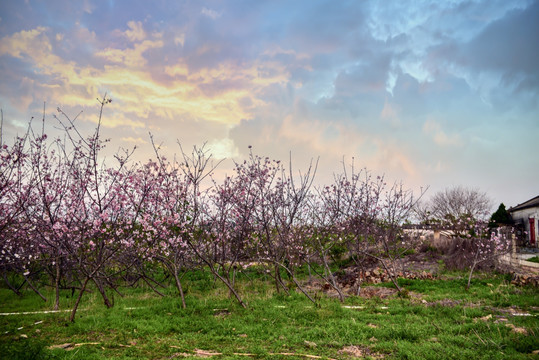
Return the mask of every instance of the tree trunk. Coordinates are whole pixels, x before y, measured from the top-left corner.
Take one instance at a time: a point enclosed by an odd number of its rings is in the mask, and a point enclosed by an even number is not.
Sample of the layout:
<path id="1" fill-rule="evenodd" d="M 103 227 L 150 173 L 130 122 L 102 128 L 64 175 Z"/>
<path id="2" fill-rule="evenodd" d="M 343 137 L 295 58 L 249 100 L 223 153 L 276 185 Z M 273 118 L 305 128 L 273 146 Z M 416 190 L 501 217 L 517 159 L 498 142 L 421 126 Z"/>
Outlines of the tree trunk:
<path id="1" fill-rule="evenodd" d="M 4 272 L 3 274 L 3 278 L 6 284 L 14 293 L 20 297 L 22 297 L 22 293 L 10 283 L 8 279 L 6 274 Z"/>
<path id="2" fill-rule="evenodd" d="M 219 274 L 217 273 L 213 267 L 210 267 L 210 269 L 214 274 L 216 276 L 224 283 L 236 298 L 237 300 L 243 308 L 247 308 L 247 306 L 243 301 L 232 285 L 223 277 Z"/>
<path id="3" fill-rule="evenodd" d="M 113 306 L 113 305 L 110 301 L 103 286 L 100 281 L 96 280 L 98 279 L 93 278 L 92 280 L 93 280 L 97 287 L 99 291 L 103 298 L 105 306 L 108 308 L 112 308 Z"/>
<path id="4" fill-rule="evenodd" d="M 143 274 L 141 277 L 146 284 L 155 292 L 162 297 L 166 296 L 165 295 L 155 288 L 148 280 Z"/>
<path id="5" fill-rule="evenodd" d="M 56 270 L 55 283 L 55 299 L 54 310 L 58 310 L 59 308 L 59 301 L 60 293 L 59 295 L 60 289 L 60 280 L 61 272 L 60 265 L 59 261 L 60 261 L 59 257 L 57 257 L 55 263 Z"/>
<path id="6" fill-rule="evenodd" d="M 300 291 L 312 302 L 316 305 L 317 305 L 316 301 L 304 290 L 293 275 L 292 273 L 286 266 L 279 264 L 279 265 L 285 269 L 290 276 L 292 280 Z"/>
<path id="7" fill-rule="evenodd" d="M 84 282 L 82 286 L 79 294 L 76 301 L 70 316 L 70 322 L 74 322 L 75 316 L 77 310 L 84 292 L 85 292 L 86 288 L 87 285 L 90 279 L 90 277 L 87 277 Z"/>
<path id="8" fill-rule="evenodd" d="M 326 271 L 328 275 L 328 284 L 336 290 L 338 294 L 340 302 L 344 303 L 345 298 L 333 275 L 326 260 L 324 256 L 323 260 Z"/>
<path id="9" fill-rule="evenodd" d="M 402 291 L 402 289 L 398 284 L 397 278 L 395 276 L 394 271 L 392 271 L 382 259 L 379 259 L 379 260 L 382 264 L 382 265 L 388 274 L 392 282 L 396 288 L 399 293 L 403 292 Z"/>
<path id="10" fill-rule="evenodd" d="M 280 292 L 280 284 L 281 286 L 279 279 L 279 269 L 277 265 L 275 265 L 274 268 L 274 277 L 276 289 L 277 294 L 281 293 Z"/>
<path id="11" fill-rule="evenodd" d="M 236 268 L 236 266 L 233 266 L 232 280 L 231 283 L 232 287 L 235 287 Z M 233 295 L 233 293 L 231 292 L 229 292 L 229 297 L 232 297 Z"/>
<path id="12" fill-rule="evenodd" d="M 172 270 L 176 285 L 182 302 L 182 306 L 185 310 L 186 306 L 186 304 L 183 290 L 182 285 L 180 279 L 178 275 L 178 271 L 176 267 L 175 266 Z"/>
<path id="13" fill-rule="evenodd" d="M 25 280 L 33 291 L 39 295 L 42 299 L 42 300 L 46 302 L 47 300 L 47 298 L 42 295 L 39 290 L 35 287 L 34 286 L 25 275 L 23 275 L 25 279 Z"/>
<path id="14" fill-rule="evenodd" d="M 402 289 L 398 284 L 397 280 L 394 274 L 394 271 L 391 270 L 383 259 L 379 257 L 368 252 L 362 251 L 360 252 L 364 254 L 365 255 L 371 257 L 379 261 L 388 274 L 392 282 L 396 288 L 399 293 L 401 293 Z"/>
<path id="15" fill-rule="evenodd" d="M 465 288 L 466 291 L 468 291 L 471 285 L 471 281 L 473 272 L 478 262 L 477 261 L 479 253 L 479 250 L 476 251 L 478 252 L 476 252 L 472 266 L 471 266 L 468 278 L 467 284 Z"/>

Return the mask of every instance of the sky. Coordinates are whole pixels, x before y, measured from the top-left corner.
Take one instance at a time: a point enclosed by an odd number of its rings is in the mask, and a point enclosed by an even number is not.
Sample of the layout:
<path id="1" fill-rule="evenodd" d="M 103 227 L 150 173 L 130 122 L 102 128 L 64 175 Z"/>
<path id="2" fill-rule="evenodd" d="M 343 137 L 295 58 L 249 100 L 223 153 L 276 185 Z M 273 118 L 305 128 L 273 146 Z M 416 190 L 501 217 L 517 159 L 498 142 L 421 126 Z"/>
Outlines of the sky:
<path id="1" fill-rule="evenodd" d="M 312 158 L 319 161 L 316 179 L 319 184 L 331 183 L 333 174 L 341 171 L 343 162 L 385 177 L 415 191 L 428 187 L 426 198 L 443 189 L 460 185 L 485 192 L 493 201 L 493 212 L 501 201 L 509 208 L 539 195 L 539 1 L 526 0 L 422 1 L 330 1 L 308 0 L 284 1 L 139 1 L 131 0 L 39 1 L 4 0 L 0 2 L 0 104 L 3 114 L 2 136 L 4 143 L 23 132 L 30 118 L 42 119 L 44 109 L 46 132 L 57 132 L 57 107 L 75 119 L 80 130 L 90 133 L 99 116 L 99 99 L 106 93 L 113 101 L 105 107 L 102 122 L 102 136 L 110 138 L 109 149 L 137 147 L 133 161 L 144 161 L 153 156 L 149 133 L 169 157 L 180 152 L 178 141 L 186 149 L 205 144 L 216 160 L 226 158 L 219 168 L 220 174 L 232 171 L 232 161 L 240 161 L 249 155 L 249 145 L 257 155 L 292 162 L 294 171 L 306 171 Z"/>

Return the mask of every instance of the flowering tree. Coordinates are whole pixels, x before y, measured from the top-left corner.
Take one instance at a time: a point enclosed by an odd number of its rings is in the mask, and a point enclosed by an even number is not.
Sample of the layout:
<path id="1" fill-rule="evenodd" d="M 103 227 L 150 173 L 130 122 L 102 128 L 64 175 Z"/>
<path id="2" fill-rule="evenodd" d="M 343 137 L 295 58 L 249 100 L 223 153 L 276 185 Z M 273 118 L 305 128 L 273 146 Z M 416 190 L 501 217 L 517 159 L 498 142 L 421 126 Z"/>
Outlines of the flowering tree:
<path id="1" fill-rule="evenodd" d="M 341 225 L 342 221 L 339 209 L 341 199 L 334 184 L 331 186 L 325 186 L 317 189 L 318 195 L 310 197 L 310 209 L 309 213 L 312 219 L 309 224 L 312 231 L 305 243 L 307 249 L 306 260 L 310 270 L 311 268 L 316 269 L 316 267 L 311 267 L 312 263 L 321 263 L 324 270 L 320 273 L 315 270 L 316 274 L 334 289 L 337 293 L 341 302 L 344 302 L 344 294 L 330 267 L 331 263 L 338 260 L 332 256 L 334 249 L 344 246 L 343 233 Z"/>
<path id="2" fill-rule="evenodd" d="M 140 231 L 144 240 L 138 247 L 138 255 L 143 262 L 155 260 L 164 265 L 165 269 L 173 276 L 184 309 L 186 306 L 183 288 L 181 281 L 181 273 L 193 267 L 194 260 L 193 253 L 189 248 L 186 239 L 188 235 L 190 218 L 193 209 L 188 200 L 189 183 L 185 180 L 178 163 L 171 163 L 159 154 L 158 148 L 156 148 L 157 162 L 150 161 L 138 169 L 131 177 L 127 188 L 131 202 L 140 208 L 137 223 L 140 223 Z M 143 274 L 145 279 L 148 277 Z"/>
<path id="3" fill-rule="evenodd" d="M 272 194 L 272 187 L 276 180 L 278 174 L 280 163 L 254 155 L 251 151 L 248 159 L 240 164 L 236 164 L 236 168 L 235 183 L 243 188 L 235 194 L 239 195 L 235 200 L 237 204 L 236 210 L 239 218 L 247 220 L 252 228 L 251 235 L 250 249 L 253 257 L 263 262 L 267 262 L 271 259 L 276 257 L 272 241 L 273 235 L 271 204 Z M 284 287 L 280 278 L 278 270 L 278 266 L 275 266 L 274 278 L 276 283 L 276 288 L 278 292 Z"/>
<path id="4" fill-rule="evenodd" d="M 230 260 L 230 248 L 232 236 L 230 231 L 230 227 L 223 223 L 227 218 L 217 213 L 228 213 L 229 202 L 226 198 L 226 189 L 217 190 L 218 194 L 213 197 L 213 205 L 217 212 L 212 215 L 208 198 L 209 188 L 202 192 L 202 182 L 211 175 L 220 162 L 214 164 L 210 155 L 203 145 L 201 148 L 195 146 L 190 154 L 186 153 L 180 145 L 183 161 L 180 165 L 185 177 L 187 185 L 187 202 L 190 207 L 189 215 L 185 224 L 184 239 L 189 248 L 200 262 L 207 266 L 213 275 L 220 280 L 243 307 L 247 306 L 235 288 L 230 276 L 230 265 L 226 266 L 224 259 Z M 237 254 L 235 254 L 232 260 L 237 259 Z M 226 231 L 223 233 L 219 232 L 220 229 Z"/>
<path id="5" fill-rule="evenodd" d="M 409 216 L 417 201 L 412 192 L 404 189 L 402 185 L 396 183 L 389 188 L 382 176 L 373 177 L 366 169 L 356 170 L 353 163 L 348 167 L 343 163 L 343 173 L 334 175 L 334 184 L 318 189 L 319 203 L 316 218 L 317 227 L 321 232 L 314 237 L 316 248 L 326 269 L 324 279 L 337 290 L 342 301 L 343 294 L 330 271 L 327 259 L 329 250 L 337 244 L 343 244 L 348 248 L 349 254 L 359 268 L 368 257 L 379 261 L 390 277 L 397 289 L 401 291 L 397 281 L 398 267 L 402 255 L 412 244 L 410 240 L 404 237 L 401 231 L 401 225 Z"/>
<path id="6" fill-rule="evenodd" d="M 4 281 L 16 294 L 21 295 L 17 287 L 10 283 L 7 276 L 8 272 L 15 272 L 22 275 L 31 288 L 44 300 L 47 300 L 32 283 L 29 278 L 31 265 L 38 258 L 38 252 L 31 238 L 25 235 L 29 229 L 24 216 L 25 210 L 33 203 L 32 198 L 33 185 L 29 151 L 31 124 L 29 124 L 26 133 L 21 137 L 17 137 L 11 146 L 7 144 L 0 137 L 0 268 Z"/>
<path id="7" fill-rule="evenodd" d="M 126 165 L 134 149 L 115 156 L 115 167 L 108 165 L 101 153 L 107 141 L 101 139 L 100 130 L 103 108 L 112 101 L 105 96 L 100 101 L 100 111 L 98 121 L 94 133 L 86 138 L 79 133 L 72 119 L 59 109 L 62 119 L 57 119 L 64 128 L 70 150 L 69 159 L 62 164 L 69 171 L 70 181 L 69 193 L 66 202 L 66 211 L 62 213 L 64 221 L 55 223 L 58 236 L 65 240 L 63 249 L 76 265 L 77 275 L 83 279 L 81 288 L 69 320 L 74 321 L 75 314 L 89 281 L 94 282 L 107 307 L 114 306 L 104 290 L 106 285 L 113 287 L 113 274 L 121 272 L 122 264 L 119 260 L 123 252 L 133 247 L 136 241 L 136 213 L 141 209 L 127 199 L 124 185 L 129 177 Z"/>
<path id="8" fill-rule="evenodd" d="M 457 222 L 460 235 L 453 238 L 456 243 L 456 252 L 452 255 L 459 264 L 463 265 L 469 269 L 468 280 L 466 286 L 466 290 L 470 289 L 473 273 L 478 266 L 485 263 L 490 263 L 497 260 L 501 256 L 511 251 L 512 247 L 512 228 L 509 232 L 502 229 L 489 229 L 487 221 L 475 220 L 470 217 L 467 217 Z"/>
<path id="9" fill-rule="evenodd" d="M 246 260 L 250 258 L 250 247 L 253 234 L 253 215 L 257 197 L 253 187 L 252 179 L 246 179 L 239 176 L 227 176 L 220 185 L 214 180 L 214 185 L 209 194 L 208 221 L 209 232 L 206 238 L 208 242 L 205 246 L 208 257 L 212 259 L 217 269 L 220 269 L 223 276 L 234 288 L 235 285 L 235 277 L 237 269 L 241 267 L 240 260 Z"/>
<path id="10" fill-rule="evenodd" d="M 64 269 L 71 261 L 66 251 L 70 239 L 66 234 L 66 229 L 75 226 L 73 212 L 75 208 L 71 205 L 74 184 L 70 171 L 70 160 L 63 142 L 57 139 L 51 144 L 47 144 L 47 137 L 42 126 L 41 134 L 35 135 L 32 131 L 32 139 L 30 149 L 30 163 L 32 174 L 32 180 L 31 205 L 25 207 L 25 221 L 29 226 L 28 237 L 39 252 L 39 258 L 45 270 L 49 272 L 55 288 L 55 297 L 54 310 L 59 308 L 59 299 L 60 283 Z"/>
<path id="11" fill-rule="evenodd" d="M 411 190 L 405 189 L 402 183 L 394 183 L 391 187 L 384 192 L 383 200 L 381 206 L 381 210 L 379 226 L 380 232 L 378 239 L 378 243 L 381 248 L 380 256 L 368 255 L 379 260 L 383 267 L 387 272 L 396 288 L 401 291 L 397 281 L 397 274 L 401 271 L 405 271 L 402 260 L 405 253 L 415 247 L 419 237 L 411 235 L 405 236 L 402 229 L 402 225 L 410 218 L 416 205 L 427 190 L 421 189 L 420 194 L 416 197 Z"/>
<path id="12" fill-rule="evenodd" d="M 281 278 L 280 271 L 284 270 L 295 284 L 310 300 L 314 301 L 301 286 L 294 276 L 293 268 L 305 258 L 303 243 L 305 239 L 302 232 L 307 228 L 303 226 L 306 219 L 302 214 L 307 214 L 306 208 L 308 204 L 307 200 L 317 167 L 312 164 L 304 175 L 300 174 L 296 182 L 293 176 L 291 162 L 287 173 L 280 161 L 271 160 L 267 157 L 263 158 L 250 152 L 250 158 L 236 168 L 239 183 L 249 184 L 249 188 L 254 191 L 254 196 L 250 202 L 253 219 L 253 232 L 252 245 L 253 251 L 258 260 L 273 265 L 273 275 L 277 292 L 281 289 L 288 291 Z"/>
<path id="13" fill-rule="evenodd" d="M 302 287 L 295 277 L 293 268 L 304 262 L 307 257 L 307 250 L 305 246 L 306 239 L 310 237 L 311 227 L 306 226 L 308 220 L 310 191 L 316 172 L 318 163 L 311 162 L 305 174 L 300 173 L 295 179 L 292 169 L 292 162 L 290 159 L 288 171 L 283 167 L 279 168 L 280 172 L 272 191 L 269 204 L 270 205 L 274 235 L 273 239 L 266 237 L 260 238 L 265 240 L 264 246 L 269 254 L 273 254 L 272 262 L 280 268 L 284 269 L 296 286 L 306 297 L 315 302 Z"/>

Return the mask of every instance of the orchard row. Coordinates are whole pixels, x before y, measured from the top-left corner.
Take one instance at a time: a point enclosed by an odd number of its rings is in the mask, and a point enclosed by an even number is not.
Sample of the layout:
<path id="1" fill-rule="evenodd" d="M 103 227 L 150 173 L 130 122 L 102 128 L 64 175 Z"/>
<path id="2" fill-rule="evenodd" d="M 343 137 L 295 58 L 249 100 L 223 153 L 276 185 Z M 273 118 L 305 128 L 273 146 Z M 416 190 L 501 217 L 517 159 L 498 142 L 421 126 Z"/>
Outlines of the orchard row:
<path id="1" fill-rule="evenodd" d="M 18 288 L 9 282 L 7 274 L 17 273 L 40 295 L 39 288 L 33 280 L 47 278 L 56 290 L 56 307 L 60 288 L 69 286 L 80 291 L 71 315 L 72 322 L 80 301 L 90 282 L 94 283 L 107 306 L 113 306 L 107 295 L 107 288 L 115 289 L 119 283 L 143 281 L 159 292 L 149 268 L 160 265 L 175 281 L 183 306 L 185 306 L 181 275 L 195 268 L 204 267 L 225 284 L 241 305 L 246 306 L 234 284 L 235 271 L 248 261 L 265 264 L 271 273 L 278 291 L 288 291 L 280 276 L 283 269 L 303 292 L 294 274 L 296 266 L 316 263 L 319 276 L 345 298 L 330 269 L 331 255 L 344 251 L 360 265 L 365 257 L 377 258 L 396 284 L 400 256 L 413 245 L 414 237 L 405 236 L 401 226 L 410 216 L 417 199 L 400 184 L 387 185 L 383 177 L 372 176 L 367 170 L 344 165 L 341 173 L 335 174 L 333 183 L 326 186 L 313 186 L 317 165 L 314 161 L 304 174 L 296 175 L 290 165 L 251 153 L 245 162 L 235 164 L 233 175 L 220 180 L 213 176 L 215 167 L 210 154 L 202 147 L 186 152 L 181 148 L 180 160 L 170 161 L 155 146 L 155 159 L 145 163 L 135 163 L 130 160 L 133 150 L 115 155 L 114 163 L 104 161 L 102 154 L 106 141 L 99 136 L 102 108 L 110 101 L 105 97 L 100 101 L 101 108 L 98 125 L 90 136 L 82 135 L 68 116 L 59 109 L 58 120 L 64 131 L 63 136 L 50 141 L 43 131 L 36 134 L 30 125 L 25 136 L 15 139 L 12 145 L 3 144 L 0 154 L 0 269 L 8 286 L 17 292 Z M 486 256 L 493 252 L 483 247 Z"/>

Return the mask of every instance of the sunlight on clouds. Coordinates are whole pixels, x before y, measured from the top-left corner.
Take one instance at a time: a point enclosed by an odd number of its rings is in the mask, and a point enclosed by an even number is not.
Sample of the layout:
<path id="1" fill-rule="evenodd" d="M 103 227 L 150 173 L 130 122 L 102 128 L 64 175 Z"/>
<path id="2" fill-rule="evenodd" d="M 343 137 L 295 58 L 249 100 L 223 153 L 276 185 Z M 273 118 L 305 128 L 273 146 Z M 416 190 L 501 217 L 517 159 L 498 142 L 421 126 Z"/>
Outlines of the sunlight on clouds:
<path id="1" fill-rule="evenodd" d="M 19 89 L 23 90 L 24 95 L 17 97 L 13 103 L 17 108 L 22 109 L 27 109 L 33 101 L 33 97 L 32 94 L 34 90 L 35 86 L 35 80 L 27 77 L 24 77 L 21 81 L 19 85 L 18 84 Z"/>
<path id="2" fill-rule="evenodd" d="M 447 135 L 442 129 L 441 125 L 433 119 L 428 119 L 423 126 L 423 132 L 428 135 L 432 136 L 435 143 L 441 146 L 457 146 L 462 145 L 462 141 L 461 137 L 457 134 Z"/>
<path id="3" fill-rule="evenodd" d="M 145 39 L 146 37 L 146 33 L 144 30 L 140 21 L 134 22 L 136 21 L 129 21 L 127 24 L 129 29 L 124 32 L 124 35 L 132 42 L 141 41 Z"/>
<path id="4" fill-rule="evenodd" d="M 41 27 L 41 26 L 34 29 L 26 31 L 24 30 L 20 32 L 16 33 L 11 36 L 6 36 L 1 39 L 0 44 L 0 56 L 3 55 L 8 54 L 14 57 L 22 59 L 24 54 L 36 60 L 37 55 L 41 54 L 47 51 L 50 52 L 52 49 L 50 43 L 46 37 L 41 35 L 48 29 L 45 27 Z"/>
<path id="5" fill-rule="evenodd" d="M 144 52 L 150 49 L 162 48 L 164 44 L 161 40 L 154 41 L 150 40 L 146 40 L 140 43 L 135 44 L 133 48 L 125 49 L 107 48 L 102 51 L 96 52 L 96 56 L 100 57 L 110 62 L 122 64 L 128 67 L 133 67 L 135 68 L 142 67 L 147 64 L 147 60 L 143 56 Z"/>
<path id="6" fill-rule="evenodd" d="M 306 58 L 307 56 L 280 49 L 265 54 L 262 59 L 255 59 L 245 63 L 224 62 L 215 68 L 203 68 L 192 72 L 182 58 L 178 59 L 176 64 L 160 67 L 149 63 L 145 56 L 146 52 L 164 47 L 164 41 L 155 33 L 149 40 L 140 22 L 129 22 L 127 31 L 117 33 L 133 42 L 128 48 L 108 47 L 97 50 L 94 56 L 104 63 L 100 69 L 91 65 L 81 65 L 61 58 L 55 55 L 47 33 L 48 29 L 43 27 L 21 32 L 5 38 L 0 46 L 0 54 L 7 54 L 30 63 L 38 73 L 49 75 L 50 79 L 44 84 L 33 84 L 34 88 L 40 88 L 20 106 L 28 106 L 33 100 L 46 95 L 49 102 L 62 107 L 69 106 L 75 109 L 96 106 L 96 98 L 106 93 L 114 100 L 108 107 L 108 114 L 102 125 L 107 128 L 126 127 L 133 129 L 149 128 L 156 130 L 167 126 L 162 121 L 179 121 L 186 119 L 223 124 L 229 129 L 238 124 L 243 119 L 249 119 L 254 116 L 251 112 L 267 104 L 257 96 L 274 83 L 281 86 L 289 82 L 290 72 L 282 61 L 274 60 L 280 53 L 297 58 Z M 237 156 L 239 152 L 233 141 L 227 138 L 216 138 L 209 144 L 215 156 L 221 158 Z M 308 137 L 297 138 L 312 133 L 313 125 L 306 122 L 301 125 L 297 123 L 281 129 L 297 141 L 308 142 Z M 328 127 L 320 122 L 317 136 L 318 142 L 317 152 L 323 152 Z M 143 143 L 138 135 L 126 135 L 124 141 L 131 143 Z M 342 142 L 332 139 L 334 152 L 342 154 Z M 154 76 L 155 71 L 161 71 L 170 78 L 160 82 L 160 76 Z M 61 34 L 50 34 L 57 41 L 61 41 L 66 37 Z M 174 41 L 183 45 L 184 36 Z M 337 133 L 347 133 L 342 128 Z M 88 121 L 96 121 L 93 116 Z"/>
<path id="7" fill-rule="evenodd" d="M 143 40 L 127 49 L 107 48 L 94 54 L 106 62 L 102 70 L 89 66 L 78 66 L 55 55 L 44 27 L 40 27 L 33 30 L 20 32 L 8 37 L 3 38 L 0 47 L 0 55 L 6 54 L 28 61 L 35 67 L 35 71 L 52 77 L 48 83 L 59 85 L 52 87 L 51 100 L 61 105 L 78 106 L 95 106 L 95 97 L 106 91 L 114 100 L 112 107 L 116 113 L 114 120 L 103 125 L 111 127 L 120 125 L 141 126 L 140 121 L 131 121 L 120 115 L 127 112 L 144 118 L 153 112 L 170 120 L 189 114 L 191 118 L 233 125 L 245 118 L 249 118 L 250 114 L 243 104 L 247 104 L 251 109 L 264 103 L 254 98 L 255 93 L 269 84 L 286 82 L 287 74 L 279 64 L 255 62 L 249 66 L 241 67 L 231 64 L 223 64 L 214 70 L 204 68 L 197 72 L 191 73 L 185 64 L 165 67 L 163 71 L 173 79 L 165 83 L 155 80 L 147 67 L 147 60 L 143 57 L 146 51 L 163 47 L 163 40 Z M 129 37 L 133 40 L 142 40 L 143 34 L 139 23 L 130 23 Z M 207 90 L 213 87 L 218 91 L 214 93 L 200 90 L 200 85 L 205 85 Z M 220 88 L 219 82 L 231 85 Z M 272 71 L 261 72 L 262 67 Z M 44 89 L 47 85 L 38 85 Z"/>
<path id="8" fill-rule="evenodd" d="M 372 141 L 377 145 L 376 155 L 369 160 L 369 167 L 379 173 L 383 173 L 387 171 L 389 176 L 394 180 L 397 180 L 405 178 L 412 181 L 417 181 L 420 173 L 417 168 L 416 161 L 412 157 L 408 155 L 406 150 L 401 144 L 388 142 L 387 139 L 376 139 Z"/>
<path id="9" fill-rule="evenodd" d="M 137 120 L 138 114 L 125 111 L 124 107 L 117 104 L 113 106 L 108 105 L 109 109 L 107 112 L 107 116 L 103 119 L 102 124 L 103 127 L 112 128 L 123 126 L 127 127 L 131 129 L 141 129 L 146 127 L 145 123 L 139 120 Z"/>
<path id="10" fill-rule="evenodd" d="M 397 127 L 401 125 L 401 122 L 397 112 L 396 106 L 389 103 L 386 98 L 384 105 L 384 106 L 380 115 L 381 119 L 390 123 L 393 127 Z"/>
<path id="11" fill-rule="evenodd" d="M 142 71 L 136 71 L 118 67 L 106 67 L 104 73 L 91 81 L 114 90 L 114 95 L 122 105 L 128 108 L 131 112 L 141 115 L 146 116 L 152 111 L 161 116 L 172 119 L 189 114 L 201 120 L 229 124 L 235 124 L 248 115 L 239 104 L 240 100 L 249 95 L 249 91 L 233 89 L 214 97 L 204 96 L 195 85 L 189 82 L 180 80 L 174 81 L 170 84 L 164 85 L 154 81 L 149 73 Z"/>
<path id="12" fill-rule="evenodd" d="M 276 57 L 276 56 L 285 55 L 289 55 L 295 58 L 295 60 L 307 60 L 311 59 L 311 55 L 307 53 L 299 53 L 295 50 L 291 49 L 284 49 L 281 47 L 277 45 L 272 45 L 262 53 L 263 56 Z M 311 69 L 312 70 L 313 69 L 309 67 L 309 69 Z"/>
<path id="13" fill-rule="evenodd" d="M 145 144 L 149 142 L 145 140 L 140 137 L 135 138 L 133 137 L 122 137 L 121 140 L 123 142 L 138 144 Z"/>
<path id="14" fill-rule="evenodd" d="M 185 43 L 185 34 L 180 34 L 174 37 L 174 44 L 177 45 L 181 45 L 183 47 Z"/>
<path id="15" fill-rule="evenodd" d="M 255 61 L 252 65 L 246 64 L 239 66 L 229 63 L 221 64 L 215 68 L 204 68 L 194 73 L 189 73 L 187 80 L 191 83 L 200 84 L 211 84 L 220 81 L 242 82 L 248 87 L 255 86 L 266 86 L 272 84 L 284 83 L 288 80 L 290 75 L 284 66 L 278 62 L 268 61 Z"/>
<path id="16" fill-rule="evenodd" d="M 218 160 L 227 158 L 231 158 L 239 156 L 239 151 L 232 140 L 228 138 L 223 139 L 215 139 L 207 144 L 208 149 L 214 158 Z"/>
<path id="17" fill-rule="evenodd" d="M 166 66 L 165 69 L 165 73 L 170 76 L 173 77 L 179 76 L 186 77 L 189 75 L 189 71 L 187 65 L 183 63 L 179 63 L 173 66 Z"/>
<path id="18" fill-rule="evenodd" d="M 358 168 L 365 168 L 375 174 L 386 174 L 389 181 L 402 180 L 411 181 L 418 183 L 422 181 L 416 162 L 406 149 L 401 144 L 393 142 L 386 137 L 378 137 L 342 123 L 333 123 L 315 119 L 302 120 L 288 115 L 284 120 L 278 134 L 280 140 L 294 148 L 294 143 L 301 154 L 319 154 L 325 167 L 334 171 L 340 171 L 340 165 L 343 160 L 348 164 L 354 161 Z"/>
<path id="19" fill-rule="evenodd" d="M 327 122 L 313 119 L 302 120 L 291 115 L 287 115 L 284 119 L 278 133 L 278 136 L 287 140 L 287 143 L 306 145 L 311 149 L 313 154 L 323 154 L 338 158 L 346 154 L 354 156 L 358 151 L 363 142 L 362 136 L 353 129 L 349 128 L 343 124 Z M 334 134 L 328 137 L 327 134 Z"/>
<path id="20" fill-rule="evenodd" d="M 515 161 L 517 153 L 533 153 L 538 94 L 536 33 L 539 3 L 533 0 L 495 1 L 471 1 L 465 0 L 410 2 L 335 2 L 322 4 L 277 2 L 249 4 L 237 2 L 153 2 L 143 5 L 129 2 L 84 0 L 78 2 L 11 1 L 1 9 L 0 64 L 3 71 L 0 94 L 6 120 L 4 131 L 20 132 L 31 115 L 39 119 L 45 102 L 49 121 L 58 106 L 72 117 L 83 112 L 77 120 L 85 131 L 96 125 L 99 101 L 105 93 L 114 101 L 106 106 L 102 131 L 112 138 L 128 145 L 141 144 L 139 152 L 153 153 L 146 134 L 150 131 L 173 148 L 176 135 L 189 146 L 207 141 L 217 157 L 245 157 L 250 143 L 265 156 L 286 159 L 291 150 L 300 162 L 321 155 L 320 173 L 338 170 L 344 156 L 377 173 L 387 173 L 390 178 L 441 185 L 451 179 L 490 183 L 495 170 L 484 161 L 505 143 L 514 143 L 499 162 L 510 169 L 506 174 L 530 174 L 530 167 Z M 533 191 L 533 187 L 516 186 L 510 191 Z M 511 141 L 528 135 L 529 141 Z"/>
<path id="21" fill-rule="evenodd" d="M 46 34 L 47 28 L 43 27 L 39 27 L 33 30 L 17 32 L 11 36 L 7 36 L 1 39 L 0 44 L 0 56 L 5 55 L 9 55 L 26 61 L 30 60 L 36 72 L 43 75 L 53 75 L 63 81 L 69 78 L 74 71 L 74 64 L 66 61 L 52 53 L 52 46 L 49 39 Z"/>

